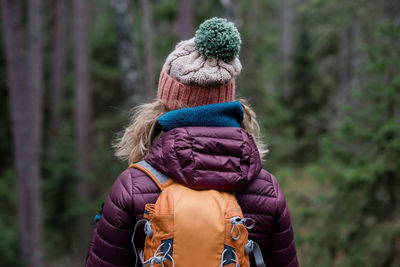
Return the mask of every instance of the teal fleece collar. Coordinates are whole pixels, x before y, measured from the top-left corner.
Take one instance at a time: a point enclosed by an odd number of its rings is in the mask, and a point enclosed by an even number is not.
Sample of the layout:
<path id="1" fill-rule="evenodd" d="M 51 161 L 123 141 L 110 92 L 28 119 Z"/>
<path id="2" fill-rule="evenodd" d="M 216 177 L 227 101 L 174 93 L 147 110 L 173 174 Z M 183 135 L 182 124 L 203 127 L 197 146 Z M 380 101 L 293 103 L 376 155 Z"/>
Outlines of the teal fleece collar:
<path id="1" fill-rule="evenodd" d="M 158 118 L 158 123 L 165 132 L 173 129 L 179 127 L 241 127 L 243 120 L 243 108 L 240 102 L 234 101 L 235 102 L 230 102 L 206 105 L 192 108 L 185 108 L 171 111 Z"/>

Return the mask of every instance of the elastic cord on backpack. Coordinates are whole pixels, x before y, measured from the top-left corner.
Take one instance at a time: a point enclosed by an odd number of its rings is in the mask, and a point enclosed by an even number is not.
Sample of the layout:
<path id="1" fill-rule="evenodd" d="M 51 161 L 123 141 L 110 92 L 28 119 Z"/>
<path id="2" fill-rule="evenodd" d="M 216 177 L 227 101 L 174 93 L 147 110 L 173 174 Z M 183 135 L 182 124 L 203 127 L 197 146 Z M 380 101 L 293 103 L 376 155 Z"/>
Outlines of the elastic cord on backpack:
<path id="1" fill-rule="evenodd" d="M 231 237 L 232 239 L 237 240 L 241 237 L 241 232 L 239 227 L 237 226 L 240 224 L 244 225 L 247 229 L 251 229 L 254 227 L 255 223 L 254 219 L 250 218 L 242 218 L 238 216 L 230 218 L 230 221 L 232 225 L 231 232 L 230 231 Z M 234 229 L 237 229 L 238 233 L 238 235 L 236 236 L 234 236 Z M 251 224 L 246 224 L 247 221 L 251 222 Z"/>
<path id="2" fill-rule="evenodd" d="M 145 224 L 149 221 L 146 219 L 142 219 L 136 222 L 138 223 L 135 224 L 133 233 L 131 241 L 132 243 L 136 258 L 135 261 L 135 267 L 137 267 L 137 263 L 139 258 L 139 255 L 136 248 L 135 244 L 134 239 L 136 232 L 137 228 L 143 225 L 147 225 Z M 142 262 L 143 264 L 143 262 L 142 258 L 140 258 Z"/>
<path id="3" fill-rule="evenodd" d="M 241 236 L 241 229 L 237 226 L 241 224 L 243 225 L 248 229 L 252 229 L 255 225 L 255 220 L 251 218 L 241 218 L 240 216 L 236 216 L 236 217 L 229 218 L 232 225 L 231 233 L 231 238 L 235 240 L 238 240 Z M 255 242 L 251 240 L 248 240 L 247 244 L 245 246 L 245 251 L 248 255 L 251 251 L 253 254 L 256 264 L 257 267 L 266 267 L 264 261 L 259 245 Z M 227 261 L 223 261 L 223 256 L 226 251 L 225 249 L 222 255 L 221 266 Z M 235 252 L 233 250 L 233 252 L 236 257 L 236 261 L 234 260 L 232 261 L 236 262 L 236 267 L 239 265 L 237 260 L 237 256 Z M 238 234 L 234 237 L 234 229 L 237 229 Z M 249 222 L 251 223 L 246 223 Z"/>
<path id="4" fill-rule="evenodd" d="M 149 264 L 150 264 L 150 267 L 152 267 L 156 263 L 160 264 L 164 267 L 164 262 L 168 257 L 172 262 L 172 267 L 174 267 L 175 263 L 173 258 L 169 253 L 172 248 L 172 244 L 168 244 L 168 248 L 166 252 L 164 253 L 160 252 L 161 247 L 167 243 L 161 243 L 160 245 L 155 252 L 153 256 L 149 259 L 145 261 L 144 260 L 143 255 L 143 251 L 138 252 L 135 245 L 134 240 L 137 228 L 144 225 L 144 230 L 146 235 L 150 238 L 152 237 L 153 233 L 153 231 L 151 227 L 151 223 L 146 219 L 143 219 L 138 221 L 135 225 L 131 241 L 132 243 L 136 258 L 135 263 L 135 267 L 137 267 L 138 258 L 139 259 L 140 259 L 143 267 Z"/>
<path id="5" fill-rule="evenodd" d="M 168 257 L 172 262 L 172 267 L 176 266 L 173 258 L 169 253 L 172 248 L 172 244 L 168 244 L 168 247 L 167 251 L 164 253 L 160 251 L 161 247 L 165 244 L 167 244 L 168 243 L 161 243 L 161 244 L 157 249 L 152 257 L 144 262 L 142 261 L 143 266 L 150 264 L 150 267 L 153 267 L 155 263 L 158 264 L 162 264 L 162 267 L 164 267 L 164 262 Z"/>
<path id="6" fill-rule="evenodd" d="M 239 260 L 238 262 L 238 257 L 235 251 L 234 250 L 230 251 L 235 255 L 235 259 L 231 259 L 232 262 L 235 262 L 235 267 L 240 267 Z M 219 267 L 223 267 L 223 266 L 227 260 L 224 260 L 224 257 L 225 253 L 229 250 L 225 249 L 222 254 L 221 258 L 221 262 L 219 266 Z"/>

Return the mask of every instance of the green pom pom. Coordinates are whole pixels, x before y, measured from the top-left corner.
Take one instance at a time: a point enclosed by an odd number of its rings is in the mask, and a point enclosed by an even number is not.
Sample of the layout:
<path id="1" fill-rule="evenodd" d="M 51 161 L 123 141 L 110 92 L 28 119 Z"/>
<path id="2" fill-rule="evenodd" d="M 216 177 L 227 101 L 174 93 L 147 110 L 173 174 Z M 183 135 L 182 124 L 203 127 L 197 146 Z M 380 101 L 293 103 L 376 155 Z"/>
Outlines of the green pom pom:
<path id="1" fill-rule="evenodd" d="M 237 29 L 232 22 L 228 22 L 226 19 L 214 17 L 203 22 L 200 26 L 195 35 L 195 46 L 198 51 L 207 58 L 212 57 L 228 62 L 232 60 L 238 56 L 240 48 L 241 42 L 240 34 Z"/>

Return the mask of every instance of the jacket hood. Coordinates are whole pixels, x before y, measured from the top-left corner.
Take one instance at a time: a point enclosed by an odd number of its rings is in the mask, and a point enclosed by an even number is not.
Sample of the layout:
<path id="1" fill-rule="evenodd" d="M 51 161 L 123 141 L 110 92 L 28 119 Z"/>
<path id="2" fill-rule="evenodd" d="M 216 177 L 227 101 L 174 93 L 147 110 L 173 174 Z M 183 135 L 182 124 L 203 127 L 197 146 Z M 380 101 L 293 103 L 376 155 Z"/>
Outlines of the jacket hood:
<path id="1" fill-rule="evenodd" d="M 241 128 L 235 127 L 180 127 L 171 130 L 160 136 L 150 150 L 148 155 L 145 160 L 150 164 L 171 178 L 180 183 L 194 189 L 212 189 L 228 191 L 238 191 L 253 179 L 257 177 L 261 169 L 261 162 L 256 145 L 251 135 Z"/>

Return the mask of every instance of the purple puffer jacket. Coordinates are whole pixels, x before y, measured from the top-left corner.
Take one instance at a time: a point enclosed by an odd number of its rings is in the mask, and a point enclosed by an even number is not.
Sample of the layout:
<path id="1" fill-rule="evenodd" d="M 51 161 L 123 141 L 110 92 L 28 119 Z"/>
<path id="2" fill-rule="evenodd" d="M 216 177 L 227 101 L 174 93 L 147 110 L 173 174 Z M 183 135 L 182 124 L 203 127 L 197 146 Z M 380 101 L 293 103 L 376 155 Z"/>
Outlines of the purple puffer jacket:
<path id="1" fill-rule="evenodd" d="M 231 127 L 184 127 L 171 130 L 161 136 L 152 147 L 146 159 L 147 162 L 173 179 L 194 189 L 217 189 L 236 192 L 236 197 L 243 211 L 245 217 L 253 218 L 256 222 L 255 227 L 249 231 L 249 239 L 253 240 L 260 245 L 267 267 L 290 266 L 299 266 L 297 258 L 291 221 L 288 208 L 282 191 L 275 177 L 261 168 L 261 163 L 256 146 L 251 136 L 241 128 Z M 131 239 L 135 222 L 143 218 L 145 203 L 154 203 L 158 198 L 160 191 L 154 182 L 142 172 L 136 169 L 127 169 L 116 180 L 105 203 L 101 219 L 97 222 L 92 234 L 85 266 L 94 267 L 134 266 L 135 258 L 131 243 Z M 140 230 L 135 239 L 137 247 L 143 249 L 144 235 Z M 256 266 L 252 261 L 251 266 Z"/>

